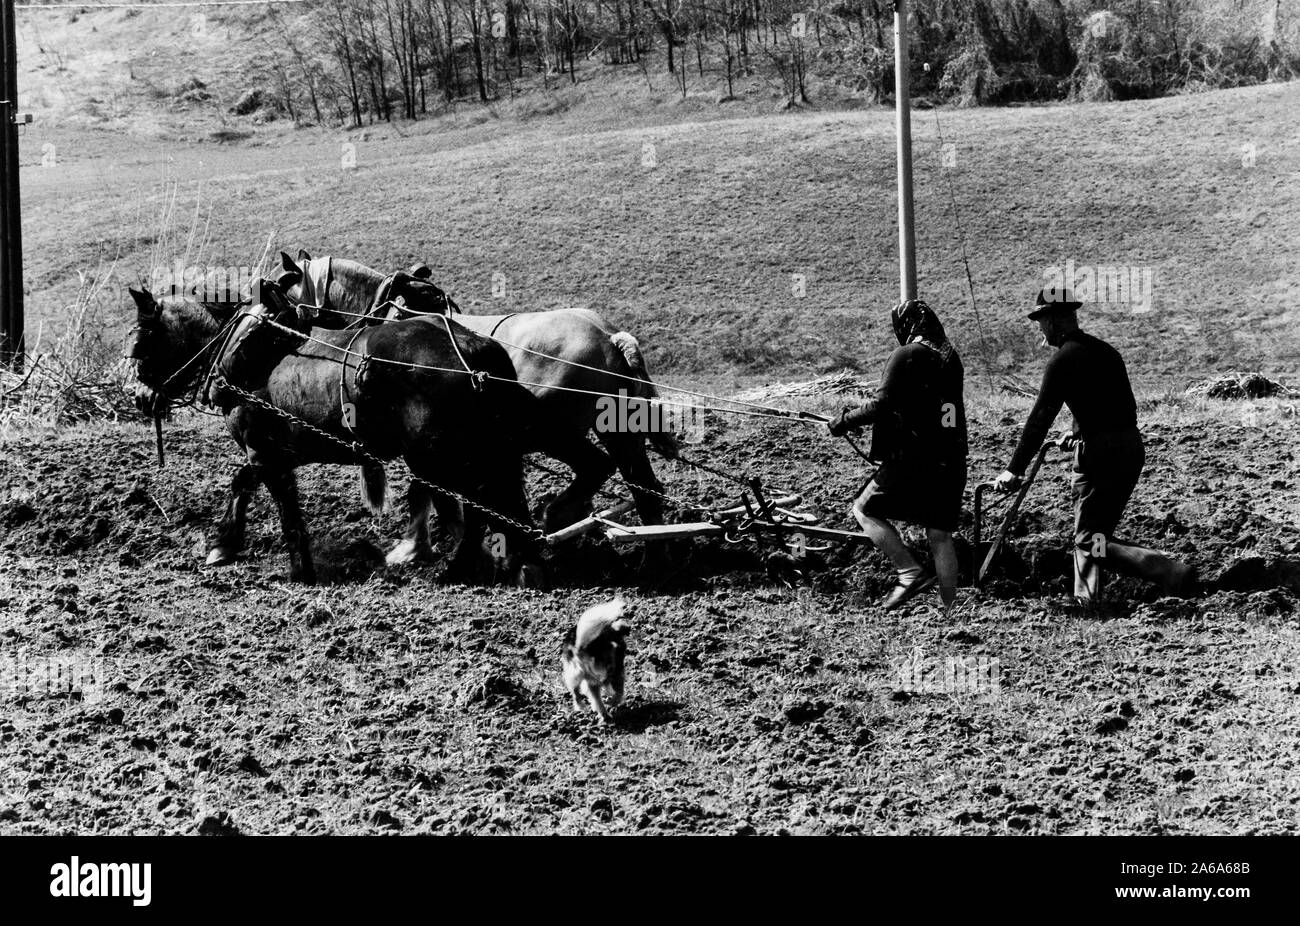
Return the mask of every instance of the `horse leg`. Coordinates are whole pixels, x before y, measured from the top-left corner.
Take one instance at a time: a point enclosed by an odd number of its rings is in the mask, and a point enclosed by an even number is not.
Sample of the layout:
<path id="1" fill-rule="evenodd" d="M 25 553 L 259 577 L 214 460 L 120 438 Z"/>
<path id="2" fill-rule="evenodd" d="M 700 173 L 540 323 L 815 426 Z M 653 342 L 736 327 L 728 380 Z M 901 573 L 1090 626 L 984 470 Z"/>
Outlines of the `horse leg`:
<path id="1" fill-rule="evenodd" d="M 664 508 L 662 496 L 663 487 L 653 471 L 646 452 L 645 440 L 641 434 L 606 432 L 598 436 L 609 450 L 631 492 L 642 524 L 647 525 L 664 523 Z M 642 568 L 648 572 L 662 570 L 668 565 L 668 547 L 666 541 L 650 541 L 645 544 Z"/>
<path id="2" fill-rule="evenodd" d="M 385 557 L 388 565 L 399 565 L 417 562 L 427 562 L 433 560 L 433 551 L 430 541 L 429 516 L 434 501 L 430 492 L 424 485 L 412 479 L 408 488 L 407 498 L 408 508 L 408 522 L 403 538 Z"/>
<path id="3" fill-rule="evenodd" d="M 295 474 L 291 468 L 267 473 L 265 483 L 277 507 L 280 516 L 283 540 L 287 548 L 290 561 L 289 577 L 293 581 L 314 585 L 316 577 L 310 549 L 310 542 L 304 517 L 299 500 Z"/>
<path id="4" fill-rule="evenodd" d="M 567 526 L 591 513 L 591 498 L 616 470 L 615 461 L 582 434 L 554 440 L 541 449 L 546 455 L 563 463 L 573 471 L 574 477 L 571 483 L 546 505 L 543 515 L 543 529 L 549 533 Z"/>
<path id="5" fill-rule="evenodd" d="M 434 507 L 452 539 L 452 546 L 447 558 L 447 565 L 438 580 L 446 582 L 467 583 L 474 579 L 484 523 L 481 514 L 469 505 L 463 506 L 454 498 L 443 492 L 420 485 L 413 477 L 410 491 L 413 497 L 418 487 L 423 499 L 419 511 L 412 503 L 411 520 L 408 530 L 422 532 L 424 546 L 429 549 L 429 507 Z M 472 487 L 464 484 L 470 481 L 468 468 L 463 467 L 458 471 L 452 468 L 443 469 L 428 461 L 438 458 L 439 454 L 432 452 L 419 458 L 405 457 L 412 475 L 432 485 L 474 498 Z"/>
<path id="6" fill-rule="evenodd" d="M 440 577 L 441 581 L 449 583 L 468 584 L 475 579 L 482 552 L 480 547 L 483 537 L 483 529 L 486 523 L 482 514 L 471 505 L 466 505 L 462 507 L 464 533 L 454 545 L 445 570 Z"/>
<path id="7" fill-rule="evenodd" d="M 631 492 L 642 523 L 646 525 L 663 523 L 664 509 L 662 496 L 663 487 L 654 472 L 646 452 L 645 441 L 643 435 L 623 432 L 599 432 L 599 438 L 608 450 Z"/>
<path id="8" fill-rule="evenodd" d="M 512 574 L 513 581 L 520 587 L 539 587 L 545 583 L 539 541 L 535 533 L 524 488 L 522 457 L 507 454 L 498 461 L 485 461 L 484 469 L 492 475 L 484 484 L 482 504 L 508 519 L 504 521 L 488 516 L 493 530 L 501 532 L 501 537 L 491 537 L 493 545 L 503 541 L 505 547 L 502 551 L 505 569 Z"/>
<path id="9" fill-rule="evenodd" d="M 230 493 L 223 516 L 218 523 L 215 538 L 206 560 L 206 565 L 224 565 L 234 562 L 244 547 L 247 508 L 252 496 L 262 479 L 261 466 L 246 462 L 237 468 L 231 483 Z"/>
<path id="10" fill-rule="evenodd" d="M 440 493 L 433 493 L 433 506 L 436 511 L 440 528 L 453 544 L 458 544 L 465 535 L 465 527 L 461 504 L 456 500 Z"/>

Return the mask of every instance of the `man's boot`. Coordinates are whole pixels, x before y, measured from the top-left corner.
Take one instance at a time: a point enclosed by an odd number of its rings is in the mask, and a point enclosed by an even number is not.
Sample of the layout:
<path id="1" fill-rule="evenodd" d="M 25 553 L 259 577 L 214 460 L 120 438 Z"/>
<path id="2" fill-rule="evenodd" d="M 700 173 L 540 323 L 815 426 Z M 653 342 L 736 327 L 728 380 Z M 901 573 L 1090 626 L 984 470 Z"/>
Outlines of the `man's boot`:
<path id="1" fill-rule="evenodd" d="M 1106 546 L 1105 561 L 1118 573 L 1156 583 L 1169 595 L 1186 598 L 1195 596 L 1199 588 L 1195 566 L 1183 563 L 1157 551 L 1109 540 Z"/>
<path id="2" fill-rule="evenodd" d="M 1074 549 L 1073 555 L 1074 597 L 1081 603 L 1088 604 L 1099 602 L 1102 592 L 1103 579 L 1100 564 L 1084 550 Z"/>

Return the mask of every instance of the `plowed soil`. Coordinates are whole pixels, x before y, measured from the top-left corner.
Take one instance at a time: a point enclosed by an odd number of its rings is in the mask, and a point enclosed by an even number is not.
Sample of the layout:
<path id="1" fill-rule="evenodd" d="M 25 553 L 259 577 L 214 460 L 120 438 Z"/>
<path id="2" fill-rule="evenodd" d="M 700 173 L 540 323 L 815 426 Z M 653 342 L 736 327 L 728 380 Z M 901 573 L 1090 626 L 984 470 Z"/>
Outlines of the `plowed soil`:
<path id="1" fill-rule="evenodd" d="M 648 832 L 737 833 L 1238 833 L 1295 831 L 1300 820 L 1300 634 L 1300 527 L 1295 500 L 1300 471 L 1293 405 L 1190 401 L 1143 403 L 1149 467 L 1126 516 L 1126 534 L 1196 562 L 1210 587 L 1196 600 L 1161 599 L 1153 588 L 1119 581 L 1107 612 L 1081 615 L 1066 598 L 1067 465 L 1051 457 L 1027 501 L 1021 527 L 984 591 L 964 590 L 955 616 L 944 620 L 930 598 L 888 615 L 877 604 L 891 582 L 879 553 L 846 547 L 793 563 L 773 545 L 682 544 L 668 570 L 640 571 L 638 552 L 594 537 L 550 551 L 550 591 L 439 584 L 435 567 L 384 568 L 381 555 L 400 534 L 400 505 L 378 520 L 362 512 L 353 472 L 316 466 L 299 474 L 323 582 L 314 588 L 288 583 L 272 507 L 262 494 L 252 507 L 247 558 L 221 570 L 202 567 L 208 534 L 237 458 L 218 421 L 189 415 L 167 426 L 167 467 L 158 469 L 148 425 L 132 422 L 10 434 L 0 458 L 0 640 L 10 673 L 0 713 L 0 831 L 14 833 L 541 833 Z M 847 528 L 846 503 L 865 475 L 847 446 L 806 425 L 713 420 L 690 456 L 806 494 L 804 506 Z M 568 709 L 559 681 L 559 641 L 584 607 L 618 592 L 634 605 L 627 701 L 612 730 Z M 996 474 L 1010 451 L 1023 406 L 1000 399 L 973 402 L 971 484 Z M 906 659 L 931 667 L 962 656 L 996 660 L 996 690 L 944 692 L 905 682 Z M 70 693 L 14 684 L 13 665 L 54 657 L 97 665 L 96 683 Z M 659 461 L 668 490 L 698 503 L 730 500 L 738 490 L 717 477 Z M 550 486 L 544 475 L 530 484 L 534 498 Z"/>

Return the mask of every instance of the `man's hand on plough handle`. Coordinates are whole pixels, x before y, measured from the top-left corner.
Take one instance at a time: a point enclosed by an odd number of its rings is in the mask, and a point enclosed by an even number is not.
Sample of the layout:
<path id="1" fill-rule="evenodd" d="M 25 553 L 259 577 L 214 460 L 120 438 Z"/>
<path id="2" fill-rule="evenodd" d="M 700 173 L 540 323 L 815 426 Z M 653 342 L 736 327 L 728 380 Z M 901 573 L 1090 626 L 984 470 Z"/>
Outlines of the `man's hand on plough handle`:
<path id="1" fill-rule="evenodd" d="M 1008 470 L 1004 471 L 987 485 L 1004 494 L 1017 490 L 1024 483 L 1024 478 Z M 1053 440 L 1049 441 L 1044 445 L 1044 449 L 1056 448 L 1065 451 L 1072 451 L 1079 442 L 1078 437 L 1072 433 L 1066 433 Z"/>
<path id="2" fill-rule="evenodd" d="M 1004 494 L 1017 491 L 1016 496 L 1007 507 L 996 535 L 987 550 L 973 577 L 973 585 L 978 588 L 1005 540 L 1009 535 L 1018 516 L 1020 508 L 1034 481 L 1047 452 L 1052 449 L 1071 450 L 1080 442 L 1074 434 L 1066 434 L 1044 443 L 1023 477 L 1006 470 L 992 481 L 976 486 L 974 505 L 974 535 L 977 552 L 983 540 L 984 494 L 989 488 Z"/>

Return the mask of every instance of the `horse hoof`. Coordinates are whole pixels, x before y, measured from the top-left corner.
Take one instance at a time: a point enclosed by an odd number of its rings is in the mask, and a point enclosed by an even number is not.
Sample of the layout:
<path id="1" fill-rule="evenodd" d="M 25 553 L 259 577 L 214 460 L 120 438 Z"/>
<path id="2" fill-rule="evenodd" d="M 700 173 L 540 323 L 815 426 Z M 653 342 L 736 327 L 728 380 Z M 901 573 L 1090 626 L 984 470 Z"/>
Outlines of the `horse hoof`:
<path id="1" fill-rule="evenodd" d="M 218 546 L 211 549 L 206 559 L 206 565 L 211 566 L 219 566 L 228 565 L 235 562 L 238 557 L 238 551 L 234 549 L 222 546 Z"/>
<path id="2" fill-rule="evenodd" d="M 521 566 L 516 572 L 514 585 L 519 588 L 525 588 L 544 589 L 546 584 L 544 568 L 538 564 L 529 563 Z"/>
<path id="3" fill-rule="evenodd" d="M 385 557 L 386 563 L 391 566 L 430 561 L 433 557 L 432 548 L 427 545 L 422 546 L 413 540 L 402 540 Z"/>

